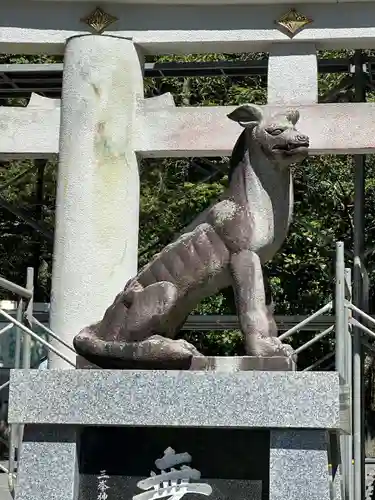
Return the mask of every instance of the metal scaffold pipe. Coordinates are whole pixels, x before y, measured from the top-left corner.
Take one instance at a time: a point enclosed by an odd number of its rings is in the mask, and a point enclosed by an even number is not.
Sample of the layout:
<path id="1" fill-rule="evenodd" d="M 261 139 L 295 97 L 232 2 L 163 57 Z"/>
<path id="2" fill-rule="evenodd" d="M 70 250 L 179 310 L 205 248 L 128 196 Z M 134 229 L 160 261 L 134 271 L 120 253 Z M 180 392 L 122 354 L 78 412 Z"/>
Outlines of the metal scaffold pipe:
<path id="1" fill-rule="evenodd" d="M 352 341 L 350 321 L 352 312 L 348 307 L 345 307 L 345 324 L 346 346 L 346 350 L 345 354 L 346 358 L 346 379 L 349 390 L 349 397 L 352 398 Z M 350 500 L 353 498 L 353 441 L 352 434 L 348 434 L 345 439 L 347 448 L 346 465 L 345 471 L 347 475 L 345 480 L 347 496 Z M 352 300 L 352 274 L 350 268 L 345 268 L 345 295 L 346 303 Z M 353 420 L 349 417 L 351 422 Z"/>
<path id="2" fill-rule="evenodd" d="M 353 437 L 354 463 L 354 491 L 353 496 L 354 500 L 363 500 L 365 482 L 364 477 L 364 432 L 363 383 L 362 385 L 364 365 L 361 339 L 362 335 L 360 329 L 355 327 L 353 331 Z M 364 299 L 363 279 L 364 257 L 364 204 L 365 182 L 365 155 L 354 155 L 354 245 L 353 288 L 353 304 L 362 310 Z M 354 57 L 354 68 L 355 98 L 356 102 L 366 102 L 366 94 L 363 67 L 363 56 L 361 50 L 356 50 Z"/>
<path id="3" fill-rule="evenodd" d="M 335 307 L 336 337 L 335 352 L 336 369 L 342 378 L 347 382 L 346 377 L 345 355 L 346 351 L 345 324 L 345 272 L 344 249 L 344 244 L 341 242 L 336 242 L 336 272 Z"/>
<path id="4" fill-rule="evenodd" d="M 347 376 L 347 343 L 348 339 L 346 335 L 345 287 L 345 269 L 344 246 L 343 242 L 336 242 L 336 272 L 335 295 L 335 331 L 336 335 L 335 348 L 335 362 L 337 371 L 345 383 L 348 383 Z M 349 485 L 348 480 L 350 472 L 348 466 L 350 452 L 348 444 L 347 436 L 343 435 L 340 438 L 340 442 L 342 458 L 342 473 L 343 479 L 342 483 L 343 499 L 348 498 Z"/>

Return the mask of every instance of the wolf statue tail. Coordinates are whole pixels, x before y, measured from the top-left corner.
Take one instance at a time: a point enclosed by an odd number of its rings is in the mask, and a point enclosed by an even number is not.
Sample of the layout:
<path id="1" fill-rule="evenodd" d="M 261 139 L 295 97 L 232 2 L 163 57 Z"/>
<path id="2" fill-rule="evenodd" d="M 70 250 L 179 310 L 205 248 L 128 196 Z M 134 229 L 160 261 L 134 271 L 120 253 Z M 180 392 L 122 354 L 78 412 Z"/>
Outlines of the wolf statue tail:
<path id="1" fill-rule="evenodd" d="M 74 340 L 74 347 L 79 349 L 79 337 L 94 337 L 99 340 L 119 341 L 124 331 L 125 325 L 129 310 L 134 300 L 135 294 L 140 292 L 144 289 L 136 280 L 132 279 L 126 283 L 124 289 L 115 297 L 114 301 L 106 310 L 102 320 L 83 329 Z"/>
<path id="2" fill-rule="evenodd" d="M 97 367 L 105 368 L 136 369 L 187 369 L 190 365 L 192 357 L 201 355 L 194 346 L 183 340 L 174 340 L 164 337 L 163 320 L 168 322 L 169 314 L 177 299 L 177 288 L 170 282 L 160 282 L 152 284 L 144 288 L 135 280 L 130 280 L 122 292 L 118 294 L 113 303 L 106 311 L 102 320 L 95 324 L 85 328 L 74 338 L 74 346 L 78 354 Z"/>

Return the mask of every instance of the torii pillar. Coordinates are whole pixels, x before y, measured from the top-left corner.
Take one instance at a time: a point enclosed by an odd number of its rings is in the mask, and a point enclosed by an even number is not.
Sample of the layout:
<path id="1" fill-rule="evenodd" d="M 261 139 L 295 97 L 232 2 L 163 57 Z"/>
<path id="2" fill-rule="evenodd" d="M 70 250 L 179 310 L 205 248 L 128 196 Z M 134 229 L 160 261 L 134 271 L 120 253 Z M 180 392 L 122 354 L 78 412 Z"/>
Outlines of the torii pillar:
<path id="1" fill-rule="evenodd" d="M 75 335 L 85 326 L 101 319 L 105 309 L 124 286 L 127 280 L 136 273 L 137 266 L 139 212 L 139 179 L 138 164 L 132 143 L 137 104 L 143 97 L 143 63 L 135 46 L 130 39 L 99 35 L 85 35 L 71 38 L 67 41 L 65 52 L 61 111 L 60 150 L 57 183 L 56 214 L 50 324 L 53 331 L 71 345 Z M 49 368 L 69 368 L 68 364 L 51 352 Z M 56 342 L 58 348 L 75 362 L 75 354 Z"/>

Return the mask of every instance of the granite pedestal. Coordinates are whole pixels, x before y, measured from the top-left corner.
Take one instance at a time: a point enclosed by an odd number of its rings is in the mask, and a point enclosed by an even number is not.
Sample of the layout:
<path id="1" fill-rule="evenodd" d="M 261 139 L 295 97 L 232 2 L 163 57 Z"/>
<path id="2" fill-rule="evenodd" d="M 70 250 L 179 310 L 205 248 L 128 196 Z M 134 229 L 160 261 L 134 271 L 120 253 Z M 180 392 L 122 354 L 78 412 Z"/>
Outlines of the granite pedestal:
<path id="1" fill-rule="evenodd" d="M 26 425 L 24 442 L 21 449 L 16 500 L 86 500 L 96 498 L 103 500 L 131 499 L 140 493 L 137 483 L 149 477 L 151 469 L 158 473 L 154 463 L 169 448 L 191 455 L 191 467 L 201 472 L 200 482 L 204 488 L 211 488 L 210 500 L 330 500 L 330 480 L 328 468 L 329 437 L 346 431 L 346 408 L 342 401 L 339 377 L 336 372 L 250 371 L 242 372 L 184 371 L 34 370 L 15 370 L 11 372 L 9 422 Z M 157 498 L 147 491 L 137 498 Z M 194 500 L 202 495 L 188 493 Z"/>

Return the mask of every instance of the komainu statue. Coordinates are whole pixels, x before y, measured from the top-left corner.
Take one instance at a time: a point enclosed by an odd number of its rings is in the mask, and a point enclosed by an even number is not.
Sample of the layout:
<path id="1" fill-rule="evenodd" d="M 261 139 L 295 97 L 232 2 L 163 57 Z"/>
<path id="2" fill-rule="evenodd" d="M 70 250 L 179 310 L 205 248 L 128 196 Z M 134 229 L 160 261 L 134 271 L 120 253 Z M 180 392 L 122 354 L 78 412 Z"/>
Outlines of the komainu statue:
<path id="1" fill-rule="evenodd" d="M 188 316 L 201 300 L 229 286 L 233 286 L 240 327 L 243 334 L 247 354 L 256 357 L 292 356 L 291 346 L 282 344 L 278 338 L 276 324 L 266 304 L 262 265 L 274 256 L 286 238 L 292 215 L 293 193 L 291 165 L 302 161 L 308 154 L 309 138 L 295 130 L 299 115 L 298 111 L 290 111 L 268 118 L 256 105 L 242 105 L 227 116 L 245 128 L 236 143 L 231 156 L 228 188 L 220 199 L 197 217 L 195 221 L 172 243 L 167 246 L 131 279 L 109 308 L 100 322 L 85 328 L 74 338 L 75 350 L 89 361 L 102 368 L 187 368 L 192 357 L 201 355 L 190 343 L 175 338 Z"/>

